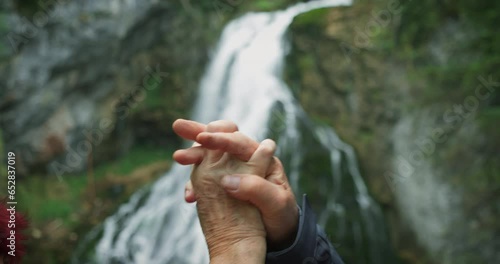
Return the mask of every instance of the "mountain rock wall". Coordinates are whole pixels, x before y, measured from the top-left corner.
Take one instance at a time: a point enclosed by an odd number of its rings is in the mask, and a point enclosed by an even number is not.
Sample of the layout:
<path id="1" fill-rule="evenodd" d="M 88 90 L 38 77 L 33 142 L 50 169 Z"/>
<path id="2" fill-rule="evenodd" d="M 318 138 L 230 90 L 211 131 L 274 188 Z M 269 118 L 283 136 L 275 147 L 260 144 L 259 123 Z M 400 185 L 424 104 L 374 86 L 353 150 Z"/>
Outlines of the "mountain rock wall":
<path id="1" fill-rule="evenodd" d="M 480 26 L 466 3 L 457 8 L 450 4 L 439 5 L 426 1 L 418 5 L 401 1 L 358 1 L 350 8 L 316 10 L 297 17 L 290 28 L 291 51 L 288 57 L 286 78 L 295 95 L 307 112 L 319 122 L 331 125 L 345 141 L 356 149 L 363 174 L 375 198 L 383 205 L 391 232 L 394 245 L 399 251 L 400 258 L 409 263 L 492 263 L 500 259 L 494 249 L 500 241 L 492 237 L 500 229 L 493 219 L 498 216 L 500 171 L 497 163 L 499 144 L 492 124 L 498 121 L 500 76 L 491 61 L 500 61 L 489 48 L 479 46 L 475 28 L 480 27 L 493 33 L 494 21 L 484 20 Z"/>

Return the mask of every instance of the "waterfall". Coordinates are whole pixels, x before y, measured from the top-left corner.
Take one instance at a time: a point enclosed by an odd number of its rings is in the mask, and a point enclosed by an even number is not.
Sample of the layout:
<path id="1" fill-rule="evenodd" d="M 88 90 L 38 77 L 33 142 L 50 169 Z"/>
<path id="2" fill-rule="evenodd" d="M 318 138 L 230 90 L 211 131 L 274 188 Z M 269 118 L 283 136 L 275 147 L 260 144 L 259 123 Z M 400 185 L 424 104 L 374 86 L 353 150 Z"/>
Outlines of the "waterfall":
<path id="1" fill-rule="evenodd" d="M 317 8 L 350 5 L 351 0 L 333 0 L 301 3 L 282 11 L 267 13 L 250 13 L 228 24 L 223 32 L 213 58 L 201 82 L 198 98 L 195 105 L 193 119 L 204 123 L 220 119 L 233 120 L 242 132 L 259 141 L 267 137 L 275 139 L 278 144 L 277 154 L 282 160 L 299 203 L 302 192 L 307 192 L 317 213 L 320 224 L 324 225 L 333 242 L 346 259 L 356 263 L 388 263 L 387 258 L 389 248 L 381 211 L 369 195 L 358 170 L 354 153 L 350 146 L 342 142 L 331 128 L 315 125 L 297 103 L 282 77 L 284 58 L 288 51 L 286 30 L 296 15 Z M 208 263 L 208 253 L 197 217 L 194 205 L 185 203 L 183 199 L 184 185 L 190 175 L 190 167 L 175 165 L 150 188 L 138 192 L 99 228 L 89 236 L 97 241 L 89 244 L 95 245 L 90 262 L 105 263 Z M 74 263 L 82 262 L 82 258 L 75 257 Z"/>

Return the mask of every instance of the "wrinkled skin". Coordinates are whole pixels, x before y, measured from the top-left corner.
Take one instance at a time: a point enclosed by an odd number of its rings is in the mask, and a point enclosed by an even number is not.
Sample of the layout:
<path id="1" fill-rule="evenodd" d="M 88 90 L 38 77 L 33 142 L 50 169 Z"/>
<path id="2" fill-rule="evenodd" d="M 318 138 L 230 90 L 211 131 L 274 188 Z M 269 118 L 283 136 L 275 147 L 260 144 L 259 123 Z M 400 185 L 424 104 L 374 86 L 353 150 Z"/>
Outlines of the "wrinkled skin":
<path id="1" fill-rule="evenodd" d="M 226 175 L 232 175 L 240 179 L 239 189 L 231 189 L 223 186 L 226 194 L 239 200 L 249 202 L 254 205 L 260 210 L 267 235 L 268 248 L 277 250 L 287 247 L 293 243 L 298 227 L 298 210 L 295 197 L 290 187 L 281 162 L 274 156 L 272 160 L 264 174 L 254 174 L 232 170 L 230 165 L 227 170 Z M 191 148 L 176 151 L 173 158 L 181 164 L 200 164 L 208 158 L 207 149 L 216 151 L 218 157 L 225 152 L 242 161 L 248 161 L 259 146 L 257 142 L 239 132 L 237 126 L 232 122 L 223 120 L 215 121 L 205 125 L 193 121 L 178 119 L 173 125 L 174 131 L 184 139 L 197 141 Z M 186 192 L 185 199 L 189 202 L 195 202 L 200 196 L 198 189 L 193 187 L 190 180 L 186 185 Z M 211 186 L 215 190 L 221 193 L 222 189 Z"/>
<path id="2" fill-rule="evenodd" d="M 269 166 L 272 162 L 275 149 L 274 141 L 266 140 L 257 149 L 248 162 L 241 161 L 232 155 L 215 150 L 205 150 L 205 157 L 202 162 L 194 167 L 191 177 L 193 187 L 196 191 L 198 203 L 197 207 L 201 225 L 206 238 L 211 257 L 215 257 L 224 253 L 225 250 L 242 241 L 260 241 L 265 245 L 266 232 L 262 222 L 260 213 L 256 207 L 247 202 L 238 200 L 228 196 L 220 186 L 223 176 L 234 173 L 258 175 L 264 177 Z"/>

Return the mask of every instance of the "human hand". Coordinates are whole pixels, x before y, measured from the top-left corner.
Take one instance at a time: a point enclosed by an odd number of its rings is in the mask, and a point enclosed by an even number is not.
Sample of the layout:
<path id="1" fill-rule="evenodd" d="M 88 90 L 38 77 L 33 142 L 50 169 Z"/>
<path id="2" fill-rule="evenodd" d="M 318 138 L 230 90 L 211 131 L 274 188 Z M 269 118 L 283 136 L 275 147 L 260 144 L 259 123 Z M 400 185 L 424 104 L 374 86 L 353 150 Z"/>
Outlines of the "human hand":
<path id="1" fill-rule="evenodd" d="M 260 211 L 267 234 L 268 248 L 276 250 L 288 247 L 293 243 L 298 229 L 299 214 L 294 195 L 290 187 L 282 165 L 278 158 L 274 158 L 265 174 L 265 178 L 260 177 L 246 173 L 227 173 L 234 180 L 228 181 L 226 176 L 221 183 L 228 195 L 243 201 L 248 201 L 256 206 Z M 193 121 L 179 119 L 174 122 L 173 127 L 175 132 L 180 136 L 188 140 L 195 140 L 200 144 L 184 150 L 179 150 L 174 153 L 174 159 L 181 164 L 199 164 L 206 158 L 203 152 L 203 148 L 226 152 L 233 155 L 243 161 L 249 160 L 259 145 L 258 143 L 240 133 L 235 133 L 238 129 L 234 123 L 227 121 L 219 121 L 211 122 L 207 126 Z M 186 201 L 191 202 L 196 201 L 198 195 L 193 188 L 190 181 L 186 185 Z M 228 186 L 227 182 L 236 183 Z"/>
<path id="2" fill-rule="evenodd" d="M 254 153 L 248 162 L 244 162 L 237 159 L 230 154 L 214 150 L 204 150 L 204 158 L 202 162 L 194 167 L 191 177 L 193 187 L 197 192 L 198 203 L 197 208 L 201 226 L 206 239 L 212 264 L 217 260 L 221 263 L 246 261 L 244 263 L 263 263 L 266 250 L 266 233 L 258 209 L 249 203 L 232 198 L 223 191 L 220 185 L 222 178 L 228 171 L 249 174 L 254 176 L 259 175 L 263 176 L 272 161 L 276 146 L 272 140 L 264 140 Z"/>

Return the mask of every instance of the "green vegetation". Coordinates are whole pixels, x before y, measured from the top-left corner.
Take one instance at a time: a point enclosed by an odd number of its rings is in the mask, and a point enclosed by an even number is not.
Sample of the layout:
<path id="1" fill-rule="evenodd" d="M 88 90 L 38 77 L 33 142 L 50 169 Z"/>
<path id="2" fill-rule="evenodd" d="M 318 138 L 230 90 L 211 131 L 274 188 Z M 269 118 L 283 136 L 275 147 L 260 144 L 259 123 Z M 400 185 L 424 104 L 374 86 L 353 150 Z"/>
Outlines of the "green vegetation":
<path id="1" fill-rule="evenodd" d="M 162 76 L 148 76 L 149 78 L 139 86 L 137 88 L 135 97 L 140 97 L 140 94 L 144 93 L 144 97 L 137 107 L 132 108 L 132 112 L 138 112 L 142 111 L 146 109 L 150 110 L 155 109 L 161 109 L 167 107 L 166 100 L 168 97 L 164 95 L 167 91 L 163 81 L 161 82 L 158 80 L 162 80 Z"/>
<path id="2" fill-rule="evenodd" d="M 143 115 L 149 115 L 150 117 L 163 118 L 168 122 L 180 116 L 186 116 L 192 107 L 184 102 L 188 101 L 192 101 L 192 93 L 181 81 L 184 76 L 186 69 L 180 66 L 177 69 L 169 68 L 165 71 L 168 72 L 168 76 L 164 76 L 148 75 L 149 79 L 144 82 L 141 80 L 140 84 L 137 85 L 137 91 L 132 92 L 134 95 L 128 100 L 138 100 L 130 103 L 129 104 L 133 105 L 130 112 L 135 115 L 135 118 L 142 118 Z M 166 69 L 165 65 L 161 65 L 160 69 Z M 140 98 L 142 93 L 144 98 Z"/>
<path id="3" fill-rule="evenodd" d="M 478 76 L 492 76 L 493 80 L 500 80 L 500 73 L 497 69 L 500 64 L 500 36 L 497 32 L 497 28 L 500 23 L 500 2 L 492 1 L 479 3 L 471 0 L 464 0 L 456 2 L 438 2 L 429 0 L 410 2 L 405 5 L 396 41 L 399 45 L 396 49 L 402 58 L 412 58 L 411 63 L 414 67 L 415 79 L 429 79 L 435 81 L 427 86 L 420 102 L 430 104 L 445 101 L 458 102 L 467 96 L 474 95 L 474 90 L 478 84 Z M 447 23 L 455 23 L 466 36 L 464 40 L 450 43 L 445 52 L 450 53 L 449 60 L 443 65 L 434 61 L 428 47 L 428 41 L 436 37 Z M 492 102 L 498 104 L 500 97 L 499 93 L 495 93 Z"/>
<path id="4" fill-rule="evenodd" d="M 6 57 L 10 54 L 9 49 L 7 38 L 8 33 L 9 29 L 7 23 L 7 14 L 2 12 L 0 9 L 0 36 L 3 36 L 1 40 L 0 41 L 0 60 L 1 60 Z"/>
<path id="5" fill-rule="evenodd" d="M 0 11 L 0 33 L 5 33 L 7 32 L 9 28 L 7 22 L 7 13 Z"/>
<path id="6" fill-rule="evenodd" d="M 294 19 L 294 23 L 295 25 L 299 25 L 303 27 L 308 26 L 325 26 L 327 21 L 326 19 L 331 10 L 331 8 L 323 8 L 319 9 L 316 9 L 299 15 Z"/>
<path id="7" fill-rule="evenodd" d="M 479 77 L 496 82 L 500 82 L 500 36 L 497 29 L 500 24 L 500 1 L 481 1 L 465 0 L 450 2 L 438 2 L 430 0 L 407 3 L 403 13 L 400 28 L 398 55 L 403 58 L 408 50 L 416 51 L 410 63 L 414 66 L 410 72 L 413 80 L 427 80 L 423 87 L 414 84 L 412 94 L 416 95 L 416 107 L 423 105 L 441 104 L 450 107 L 455 104 L 463 104 L 467 97 L 476 97 L 476 89 L 481 83 Z M 498 122 L 500 118 L 500 97 L 499 88 L 495 87 L 496 91 L 492 91 L 488 99 L 479 100 L 479 106 L 474 115 L 474 121 L 479 127 L 482 133 L 488 140 L 479 146 L 462 147 L 452 144 L 447 144 L 443 150 L 447 155 L 445 159 L 438 161 L 443 164 L 447 164 L 451 167 L 455 166 L 462 167 L 464 158 L 475 150 L 469 147 L 480 148 L 481 156 L 488 157 L 482 166 L 483 170 L 479 171 L 472 171 L 465 169 L 453 176 L 453 181 L 464 190 L 464 201 L 474 201 L 478 195 L 482 196 L 495 195 L 500 187 L 500 165 L 497 161 L 500 147 L 500 140 L 498 136 Z M 449 59 L 444 64 L 433 61 L 428 48 L 428 41 L 437 35 L 446 23 L 455 23 L 460 31 L 466 35 L 462 42 L 451 43 L 445 52 L 451 53 Z"/>
<path id="8" fill-rule="evenodd" d="M 55 175 L 34 175 L 16 180 L 16 199 L 18 203 L 18 211 L 26 215 L 30 220 L 30 226 L 27 243 L 29 253 L 25 262 L 58 263 L 66 263 L 73 251 L 68 249 L 75 247 L 79 237 L 83 237 L 90 229 L 100 223 L 103 219 L 114 211 L 121 203 L 125 202 L 134 191 L 150 183 L 168 169 L 171 159 L 173 149 L 150 146 L 135 146 L 129 153 L 118 159 L 98 166 L 91 172 L 63 175 L 61 181 Z M 4 158 L 0 167 L 2 179 L 6 178 L 5 173 Z M 0 142 L 0 155 L 4 155 L 2 142 Z M 4 198 L 6 189 L 1 189 L 0 193 Z"/>
<path id="9" fill-rule="evenodd" d="M 256 6 L 258 10 L 273 10 L 276 5 L 277 5 L 276 2 L 273 1 L 273 2 L 261 0 L 259 1 L 255 1 L 255 6 Z"/>
<path id="10" fill-rule="evenodd" d="M 269 11 L 278 10 L 284 8 L 290 4 L 289 1 L 285 0 L 271 1 L 263 0 L 260 0 L 256 1 L 248 1 L 252 3 L 254 8 L 251 8 L 260 11 Z"/>
<path id="11" fill-rule="evenodd" d="M 18 193 L 17 196 L 19 204 L 23 212 L 27 212 L 35 227 L 44 222 L 59 218 L 63 220 L 70 228 L 79 223 L 71 220 L 71 215 L 80 211 L 82 203 L 82 196 L 87 188 L 89 188 L 89 178 L 85 173 L 73 175 L 63 175 L 60 182 L 56 176 L 51 176 L 43 177 L 33 176 L 19 181 L 17 189 Z M 167 160 L 171 159 L 172 150 L 155 148 L 145 146 L 143 147 L 135 147 L 125 156 L 115 161 L 97 167 L 94 172 L 95 181 L 98 182 L 103 179 L 108 175 L 118 176 L 118 177 L 129 174 L 135 169 L 157 161 Z"/>
<path id="12" fill-rule="evenodd" d="M 33 0 L 17 0 L 13 1 L 16 8 L 19 13 L 23 16 L 30 18 L 38 11 L 42 10 L 42 6 L 39 3 L 43 1 Z"/>

